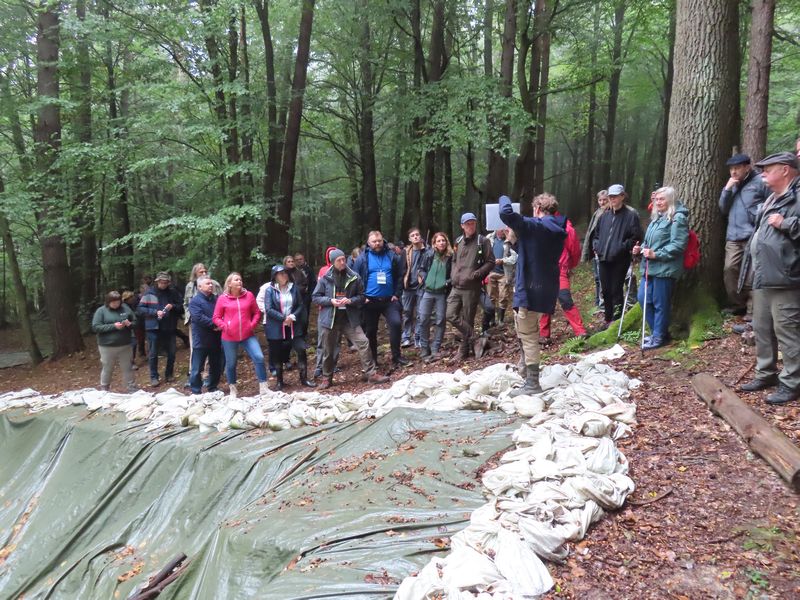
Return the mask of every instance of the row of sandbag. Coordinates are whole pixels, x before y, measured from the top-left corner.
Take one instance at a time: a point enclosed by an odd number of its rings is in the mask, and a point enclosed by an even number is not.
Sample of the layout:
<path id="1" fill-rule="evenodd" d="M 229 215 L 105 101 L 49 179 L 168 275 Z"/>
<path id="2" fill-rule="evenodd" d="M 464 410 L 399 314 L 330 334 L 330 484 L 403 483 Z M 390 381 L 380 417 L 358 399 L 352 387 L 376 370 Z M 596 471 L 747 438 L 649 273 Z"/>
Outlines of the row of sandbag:
<path id="1" fill-rule="evenodd" d="M 469 526 L 452 537 L 450 554 L 434 558 L 416 575 L 405 579 L 395 596 L 396 600 L 420 600 L 434 598 L 453 600 L 526 599 L 539 597 L 552 587 L 553 581 L 542 560 L 561 561 L 567 556 L 567 543 L 582 539 L 590 525 L 602 517 L 605 510 L 618 509 L 635 487 L 627 475 L 628 463 L 613 441 L 629 434 L 635 422 L 635 405 L 626 401 L 630 390 L 641 383 L 607 367 L 587 361 L 546 373 L 545 393 L 526 399 L 531 409 L 542 408 L 514 433 L 515 448 L 502 456 L 498 467 L 484 473 L 482 481 L 488 502 L 472 514 Z"/>
<path id="2" fill-rule="evenodd" d="M 373 389 L 358 394 L 346 393 L 335 395 L 312 391 L 291 393 L 272 392 L 259 396 L 232 399 L 218 392 L 195 395 L 186 395 L 174 389 L 155 394 L 141 390 L 132 394 L 121 394 L 92 389 L 68 391 L 58 395 L 42 395 L 31 389 L 0 395 L 0 411 L 16 408 L 23 408 L 32 412 L 74 405 L 84 405 L 91 411 L 103 409 L 123 412 L 130 421 L 146 421 L 148 431 L 169 427 L 194 426 L 204 431 L 213 430 L 264 428 L 278 430 L 382 415 L 395 407 L 419 407 L 430 410 L 487 409 L 498 408 L 510 414 L 519 413 L 528 416 L 541 411 L 541 401 L 529 398 L 510 399 L 504 392 L 521 379 L 509 365 L 496 364 L 468 374 L 460 370 L 453 373 L 425 373 L 406 377 L 396 382 L 388 389 Z M 574 367 L 556 365 L 543 369 L 542 385 L 552 388 L 572 380 L 592 384 L 592 380 L 609 376 L 612 371 L 607 367 L 586 361 Z"/>

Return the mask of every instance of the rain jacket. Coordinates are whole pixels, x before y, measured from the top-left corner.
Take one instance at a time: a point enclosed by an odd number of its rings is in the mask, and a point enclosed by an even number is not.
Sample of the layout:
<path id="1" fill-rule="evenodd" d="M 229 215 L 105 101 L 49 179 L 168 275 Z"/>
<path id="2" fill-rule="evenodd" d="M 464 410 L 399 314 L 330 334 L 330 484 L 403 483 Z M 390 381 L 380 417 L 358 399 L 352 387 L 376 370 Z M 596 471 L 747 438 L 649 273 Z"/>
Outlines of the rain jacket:
<path id="1" fill-rule="evenodd" d="M 188 311 L 191 317 L 192 343 L 193 348 L 216 349 L 220 348 L 221 332 L 215 330 L 216 326 L 213 321 L 213 315 L 218 296 L 213 293 L 207 296 L 201 292 L 199 292 L 189 300 Z"/>
<path id="2" fill-rule="evenodd" d="M 500 218 L 505 224 L 513 229 L 518 239 L 517 246 L 518 258 L 516 268 L 516 277 L 513 308 L 525 308 L 531 311 L 548 314 L 553 313 L 559 290 L 559 260 L 563 250 L 566 237 L 566 217 L 559 215 L 539 218 L 523 216 L 514 212 L 510 198 L 502 195 L 499 200 Z"/>
<path id="3" fill-rule="evenodd" d="M 689 229 L 688 222 L 689 212 L 682 203 L 676 202 L 675 213 L 671 220 L 660 214 L 649 224 L 644 236 L 643 247 L 652 249 L 655 253 L 655 257 L 647 260 L 648 277 L 668 277 L 678 279 L 684 272 L 684 254 L 687 246 Z M 645 261 L 643 259 L 640 269 L 643 276 L 645 271 Z"/>
<path id="4" fill-rule="evenodd" d="M 617 211 L 613 210 L 610 206 L 606 208 L 599 218 L 595 229 L 592 234 L 592 246 L 600 261 L 613 262 L 629 254 L 638 241 L 642 241 L 642 231 L 638 211 L 624 204 Z"/>
<path id="5" fill-rule="evenodd" d="M 257 304 L 264 315 L 265 333 L 267 339 L 271 340 L 290 339 L 304 335 L 305 329 L 305 308 L 297 285 L 288 282 L 288 290 L 291 295 L 291 305 L 288 309 L 288 315 L 294 315 L 294 322 L 284 329 L 283 323 L 287 315 L 280 291 L 275 281 L 262 285 L 257 296 Z"/>
<path id="6" fill-rule="evenodd" d="M 748 239 L 752 234 L 757 213 L 760 206 L 770 193 L 759 174 L 752 169 L 741 185 L 735 186 L 729 190 L 723 188 L 719 200 L 719 207 L 722 214 L 727 217 L 726 241 L 743 241 Z"/>
<path id="7" fill-rule="evenodd" d="M 222 329 L 221 340 L 240 342 L 252 336 L 261 318 L 261 313 L 257 305 L 255 297 L 250 291 L 243 289 L 241 295 L 237 297 L 224 293 L 218 298 L 213 315 L 213 323 Z"/>
<path id="8" fill-rule="evenodd" d="M 332 329 L 335 320 L 342 312 L 346 313 L 352 327 L 359 327 L 361 320 L 361 309 L 365 299 L 363 282 L 357 273 L 347 266 L 345 270 L 346 276 L 344 293 L 346 297 L 351 299 L 351 303 L 343 310 L 333 306 L 331 302 L 335 295 L 335 289 L 334 268 L 329 269 L 326 274 L 318 279 L 317 285 L 312 296 L 312 301 L 320 307 L 318 321 L 318 327 Z"/>

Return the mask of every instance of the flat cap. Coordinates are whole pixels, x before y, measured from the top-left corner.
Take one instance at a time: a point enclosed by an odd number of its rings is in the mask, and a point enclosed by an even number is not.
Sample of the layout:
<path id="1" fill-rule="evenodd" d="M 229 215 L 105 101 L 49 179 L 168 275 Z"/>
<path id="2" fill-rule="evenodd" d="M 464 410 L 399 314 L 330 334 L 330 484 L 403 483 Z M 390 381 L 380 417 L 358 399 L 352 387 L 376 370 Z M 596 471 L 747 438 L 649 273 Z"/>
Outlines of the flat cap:
<path id="1" fill-rule="evenodd" d="M 784 164 L 798 170 L 798 160 L 797 156 L 790 152 L 780 152 L 767 156 L 756 164 L 757 167 L 762 168 L 771 165 L 780 164 Z"/>
<path id="2" fill-rule="evenodd" d="M 749 155 L 742 153 L 737 153 L 730 157 L 726 162 L 726 166 L 732 166 L 751 163 L 751 159 Z"/>

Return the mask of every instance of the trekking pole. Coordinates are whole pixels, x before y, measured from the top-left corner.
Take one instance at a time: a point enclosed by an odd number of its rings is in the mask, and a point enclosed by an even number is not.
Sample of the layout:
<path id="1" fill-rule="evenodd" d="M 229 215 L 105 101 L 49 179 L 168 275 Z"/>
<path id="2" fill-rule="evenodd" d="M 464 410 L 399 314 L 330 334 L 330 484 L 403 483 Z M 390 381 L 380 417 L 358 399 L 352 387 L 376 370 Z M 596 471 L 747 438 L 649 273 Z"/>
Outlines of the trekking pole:
<path id="1" fill-rule="evenodd" d="M 649 260 L 645 257 L 644 286 L 644 296 L 642 308 L 642 317 L 641 347 L 641 352 L 642 358 L 644 355 L 644 343 L 646 320 L 646 314 L 647 298 L 648 286 L 647 288 L 648 278 Z"/>
<path id="2" fill-rule="evenodd" d="M 634 263 L 633 261 L 629 267 L 625 285 L 623 308 L 619 321 L 618 333 L 617 338 L 619 339 L 621 335 L 623 324 L 623 322 L 627 307 L 630 293 L 630 288 L 632 280 L 634 268 Z"/>

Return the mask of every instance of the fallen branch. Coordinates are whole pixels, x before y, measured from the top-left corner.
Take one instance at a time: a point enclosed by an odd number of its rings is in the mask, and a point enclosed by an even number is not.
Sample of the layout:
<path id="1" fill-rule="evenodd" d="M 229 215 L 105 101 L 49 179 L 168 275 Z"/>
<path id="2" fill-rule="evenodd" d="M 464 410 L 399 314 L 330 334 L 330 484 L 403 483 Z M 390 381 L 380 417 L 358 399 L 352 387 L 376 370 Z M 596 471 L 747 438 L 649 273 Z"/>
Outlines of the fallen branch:
<path id="1" fill-rule="evenodd" d="M 745 533 L 745 530 L 739 530 L 730 535 L 710 540 L 706 543 L 711 544 L 715 544 L 727 542 L 739 537 Z"/>
<path id="2" fill-rule="evenodd" d="M 753 360 L 746 370 L 740 375 L 738 379 L 734 382 L 732 387 L 737 387 L 745 377 L 756 365 L 756 361 L 754 360 Z"/>
<path id="3" fill-rule="evenodd" d="M 796 489 L 800 489 L 800 450 L 780 431 L 755 412 L 731 390 L 724 385 L 716 378 L 708 374 L 701 373 L 692 378 L 692 385 L 696 392 L 714 414 L 719 415 L 737 431 L 754 453 L 760 456 L 786 481 Z"/>
<path id="4" fill-rule="evenodd" d="M 673 492 L 673 488 L 668 488 L 668 489 L 654 497 L 646 500 L 637 500 L 627 499 L 627 503 L 636 506 L 642 506 L 654 503 L 668 496 Z"/>

